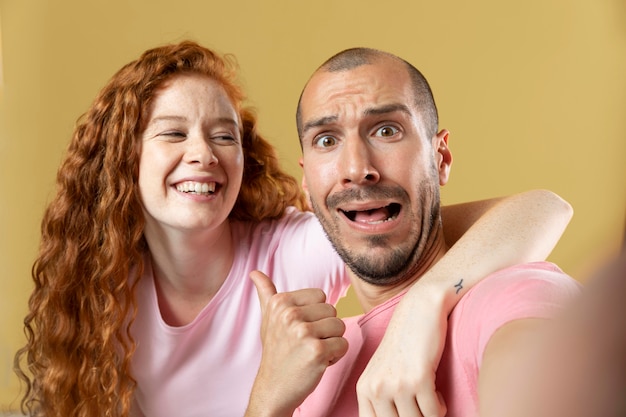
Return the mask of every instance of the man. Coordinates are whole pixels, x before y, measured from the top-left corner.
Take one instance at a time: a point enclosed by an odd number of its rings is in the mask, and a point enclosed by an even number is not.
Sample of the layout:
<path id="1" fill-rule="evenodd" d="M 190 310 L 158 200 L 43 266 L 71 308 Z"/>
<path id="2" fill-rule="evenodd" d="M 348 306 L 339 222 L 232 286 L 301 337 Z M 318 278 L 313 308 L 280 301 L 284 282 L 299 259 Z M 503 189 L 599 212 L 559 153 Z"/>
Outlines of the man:
<path id="1" fill-rule="evenodd" d="M 302 93 L 297 115 L 298 129 L 303 151 L 304 187 L 309 196 L 312 207 L 337 251 L 354 273 L 353 287 L 366 315 L 346 321 L 345 337 L 349 346 L 346 356 L 337 362 L 345 351 L 345 344 L 313 344 L 310 355 L 313 359 L 295 370 L 290 366 L 271 369 L 292 383 L 273 386 L 282 395 L 273 397 L 279 404 L 266 401 L 268 415 L 289 415 L 320 380 L 319 385 L 295 413 L 301 415 L 415 415 L 415 404 L 381 404 L 374 410 L 357 404 L 356 383 L 381 339 L 394 309 L 404 293 L 447 252 L 440 215 L 439 187 L 447 183 L 452 159 L 448 144 L 449 131 L 438 131 L 437 111 L 429 86 L 419 71 L 398 57 L 372 49 L 352 49 L 340 53 L 330 59 L 313 74 Z M 447 342 L 437 374 L 437 388 L 445 398 L 450 416 L 479 415 L 489 416 L 505 377 L 506 366 L 514 360 L 516 342 L 533 333 L 541 324 L 538 318 L 548 317 L 578 291 L 578 285 L 552 264 L 538 263 L 509 268 L 487 278 L 464 296 L 450 316 Z M 329 330 L 318 335 L 321 342 L 337 339 L 336 322 L 326 318 Z M 289 340 L 263 343 L 288 352 Z M 257 288 L 265 285 L 256 276 Z M 255 385 L 256 392 L 269 389 Z M 292 363 L 285 354 L 285 363 Z"/>

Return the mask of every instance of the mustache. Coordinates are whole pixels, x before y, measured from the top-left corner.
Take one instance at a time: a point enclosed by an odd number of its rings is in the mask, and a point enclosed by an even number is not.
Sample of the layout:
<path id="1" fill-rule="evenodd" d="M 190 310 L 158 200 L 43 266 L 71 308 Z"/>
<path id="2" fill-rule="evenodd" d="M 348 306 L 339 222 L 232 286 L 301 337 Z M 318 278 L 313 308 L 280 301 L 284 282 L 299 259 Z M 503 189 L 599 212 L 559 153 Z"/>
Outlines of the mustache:
<path id="1" fill-rule="evenodd" d="M 328 196 L 326 200 L 327 207 L 330 209 L 336 209 L 345 204 L 353 202 L 382 199 L 390 199 L 398 201 L 409 201 L 409 196 L 403 188 L 397 186 L 375 185 L 370 185 L 368 186 L 356 187 L 340 191 Z"/>

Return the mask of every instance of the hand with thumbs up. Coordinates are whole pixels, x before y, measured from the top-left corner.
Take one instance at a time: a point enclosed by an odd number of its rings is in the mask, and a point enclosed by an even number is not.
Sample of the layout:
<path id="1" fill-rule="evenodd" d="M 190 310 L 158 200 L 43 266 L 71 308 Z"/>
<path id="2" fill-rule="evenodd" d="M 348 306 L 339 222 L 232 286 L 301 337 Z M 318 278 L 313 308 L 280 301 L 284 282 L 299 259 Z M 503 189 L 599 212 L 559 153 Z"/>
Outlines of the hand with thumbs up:
<path id="1" fill-rule="evenodd" d="M 278 293 L 271 279 L 259 271 L 254 271 L 250 275 L 256 287 L 263 316 L 261 330 L 263 352 L 260 367 L 253 388 L 246 416 L 290 416 L 299 405 L 316 387 L 327 367 L 335 363 L 347 352 L 348 346 L 347 342 L 342 336 L 345 330 L 345 326 L 342 320 L 336 317 L 336 308 L 325 302 L 326 296 L 321 289 L 306 289 L 282 293 Z"/>

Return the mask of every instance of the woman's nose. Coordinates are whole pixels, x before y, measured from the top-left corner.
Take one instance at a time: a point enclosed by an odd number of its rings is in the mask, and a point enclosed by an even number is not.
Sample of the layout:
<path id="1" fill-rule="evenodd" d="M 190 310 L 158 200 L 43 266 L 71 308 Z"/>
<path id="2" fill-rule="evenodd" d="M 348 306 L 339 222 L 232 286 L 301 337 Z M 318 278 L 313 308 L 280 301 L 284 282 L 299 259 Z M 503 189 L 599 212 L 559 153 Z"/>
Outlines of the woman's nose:
<path id="1" fill-rule="evenodd" d="M 209 166 L 218 164 L 218 159 L 210 145 L 209 141 L 202 137 L 197 135 L 187 139 L 188 148 L 186 152 L 186 161 L 189 163 L 200 164 L 203 166 Z"/>

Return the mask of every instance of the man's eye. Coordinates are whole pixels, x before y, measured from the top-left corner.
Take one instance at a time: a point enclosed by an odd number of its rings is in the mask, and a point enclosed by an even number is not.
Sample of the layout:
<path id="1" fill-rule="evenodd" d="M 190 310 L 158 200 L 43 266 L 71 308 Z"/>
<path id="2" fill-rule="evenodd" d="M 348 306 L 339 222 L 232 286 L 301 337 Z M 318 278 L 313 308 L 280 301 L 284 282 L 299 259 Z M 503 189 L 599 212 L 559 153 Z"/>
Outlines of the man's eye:
<path id="1" fill-rule="evenodd" d="M 334 137 L 330 136 L 322 136 L 318 138 L 317 138 L 315 142 L 315 145 L 319 147 L 325 148 L 334 146 L 336 144 L 336 140 Z"/>
<path id="2" fill-rule="evenodd" d="M 399 132 L 399 131 L 396 127 L 385 125 L 387 126 L 383 126 L 378 129 L 377 130 L 375 134 L 376 136 L 385 137 L 391 137 L 395 135 L 395 134 Z"/>

